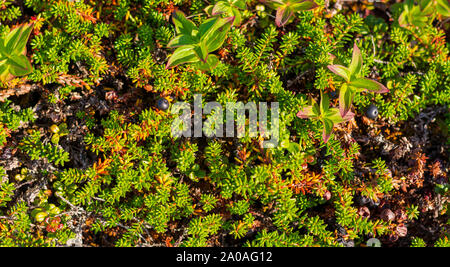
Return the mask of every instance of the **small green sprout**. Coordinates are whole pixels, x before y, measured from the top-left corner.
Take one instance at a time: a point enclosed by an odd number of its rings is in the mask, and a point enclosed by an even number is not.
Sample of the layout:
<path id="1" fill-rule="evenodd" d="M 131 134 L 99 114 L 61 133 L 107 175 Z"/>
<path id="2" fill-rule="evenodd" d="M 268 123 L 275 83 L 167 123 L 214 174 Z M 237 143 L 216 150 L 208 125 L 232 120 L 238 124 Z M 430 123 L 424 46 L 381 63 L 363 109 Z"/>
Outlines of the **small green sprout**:
<path id="1" fill-rule="evenodd" d="M 323 95 L 321 92 L 321 100 L 319 105 L 312 99 L 312 105 L 305 107 L 297 113 L 297 117 L 304 119 L 308 119 L 307 118 L 319 120 L 323 123 L 323 132 L 322 137 L 324 142 L 326 143 L 330 136 L 334 126 L 336 124 L 344 122 L 351 120 L 355 115 L 351 112 L 347 112 L 345 116 L 341 116 L 339 113 L 339 109 L 329 107 L 329 98 L 327 94 Z"/>
<path id="2" fill-rule="evenodd" d="M 272 0 L 267 2 L 267 3 L 271 8 L 276 9 L 276 17 L 275 21 L 277 26 L 281 27 L 288 23 L 292 19 L 294 14 L 300 11 L 312 10 L 318 7 L 318 6 L 314 1 L 310 0 Z"/>
<path id="3" fill-rule="evenodd" d="M 361 71 L 363 67 L 363 62 L 362 55 L 360 49 L 354 44 L 352 60 L 348 68 L 340 65 L 329 65 L 328 69 L 345 80 L 346 83 L 343 84 L 340 90 L 339 97 L 339 106 L 340 112 L 342 117 L 346 116 L 350 109 L 355 95 L 357 92 L 368 91 L 375 93 L 385 93 L 389 92 L 388 88 L 378 82 L 371 79 L 366 78 L 362 76 Z"/>
<path id="4" fill-rule="evenodd" d="M 241 10 L 245 10 L 246 8 L 246 1 L 244 0 L 226 0 L 222 1 L 218 1 L 215 5 L 209 5 L 209 6 L 205 8 L 205 12 L 210 15 L 213 16 L 221 15 L 223 16 L 232 17 L 236 18 L 234 20 L 233 26 L 238 26 L 241 24 L 242 20 Z"/>
<path id="5" fill-rule="evenodd" d="M 214 17 L 207 20 L 198 27 L 190 20 L 186 18 L 184 14 L 180 11 L 175 11 L 172 18 L 178 35 L 168 43 L 168 48 L 177 48 L 169 59 L 166 68 L 168 69 L 184 63 L 195 63 L 195 67 L 201 70 L 207 71 L 212 69 L 218 64 L 219 60 L 217 56 L 209 53 L 213 52 L 221 47 L 225 40 L 228 32 L 233 24 L 234 17 L 224 18 Z"/>

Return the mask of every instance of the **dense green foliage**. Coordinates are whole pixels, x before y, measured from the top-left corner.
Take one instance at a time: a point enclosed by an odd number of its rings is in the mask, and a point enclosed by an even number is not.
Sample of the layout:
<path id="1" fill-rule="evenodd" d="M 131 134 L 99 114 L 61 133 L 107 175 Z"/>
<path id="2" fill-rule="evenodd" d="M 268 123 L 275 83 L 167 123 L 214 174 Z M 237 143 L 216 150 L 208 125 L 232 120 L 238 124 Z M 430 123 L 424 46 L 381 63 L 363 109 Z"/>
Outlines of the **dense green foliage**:
<path id="1" fill-rule="evenodd" d="M 442 12 L 417 22 L 408 21 L 411 3 L 389 5 L 390 20 L 375 16 L 373 4 L 367 3 L 356 12 L 348 8 L 333 10 L 322 0 L 313 2 L 281 1 L 265 6 L 258 1 L 144 0 L 73 1 L 25 0 L 21 7 L 4 0 L 0 15 L 0 33 L 7 37 L 15 25 L 33 23 L 28 52 L 19 54 L 32 62 L 32 73 L 13 73 L 15 77 L 0 82 L 2 89 L 18 88 L 27 83 L 39 84 L 39 101 L 24 103 L 16 95 L 0 104 L 0 144 L 1 148 L 0 187 L 0 246 L 48 246 L 77 244 L 114 246 L 349 246 L 349 242 L 362 247 L 370 237 L 380 238 L 385 246 L 394 244 L 400 237 L 407 246 L 449 246 L 448 180 L 445 162 L 435 176 L 424 150 L 399 157 L 409 168 L 393 170 L 392 156 L 378 155 L 353 138 L 352 133 L 376 130 L 377 134 L 366 138 L 390 138 L 386 128 L 395 129 L 413 120 L 427 107 L 448 107 L 450 100 L 449 34 L 444 3 L 436 2 Z M 173 138 L 170 127 L 176 116 L 155 106 L 156 100 L 164 96 L 172 104 L 178 101 L 193 103 L 194 94 L 201 94 L 204 102 L 280 102 L 279 145 L 272 148 L 262 147 L 263 136 L 236 138 Z M 444 182 L 429 182 L 432 196 L 442 200 L 436 216 L 441 224 L 437 236 L 425 237 L 412 231 L 406 238 L 401 229 L 418 224 L 431 214 L 412 197 L 404 197 L 410 189 L 426 191 L 420 182 L 425 170 Z M 370 104 L 378 106 L 380 121 L 366 119 L 363 113 Z M 401 213 L 393 220 L 383 219 L 382 210 L 389 204 Z M 449 137 L 450 115 L 439 121 L 440 136 Z M 10 164 L 12 158 L 20 159 L 20 163 Z"/>

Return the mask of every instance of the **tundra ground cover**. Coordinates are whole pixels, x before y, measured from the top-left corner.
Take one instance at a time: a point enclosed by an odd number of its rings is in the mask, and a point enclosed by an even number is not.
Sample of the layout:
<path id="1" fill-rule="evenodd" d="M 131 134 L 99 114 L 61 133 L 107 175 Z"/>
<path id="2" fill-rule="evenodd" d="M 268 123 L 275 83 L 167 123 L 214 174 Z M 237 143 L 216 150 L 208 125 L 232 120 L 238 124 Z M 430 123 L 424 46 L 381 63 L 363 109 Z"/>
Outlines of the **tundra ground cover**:
<path id="1" fill-rule="evenodd" d="M 168 0 L 49 1 L 45 0 L 6 1 L 0 1 L 0 164 L 0 246 L 365 246 L 376 238 L 384 247 L 449 246 L 449 138 L 450 66 L 449 62 L 450 6 L 446 0 L 397 1 L 338 1 Z M 269 147 L 262 144 L 268 137 L 263 130 L 251 135 L 252 109 L 231 116 L 248 128 L 242 136 L 193 134 L 179 137 L 173 135 L 174 122 L 181 114 L 171 108 L 182 102 L 189 107 L 187 117 L 195 121 L 195 95 L 201 95 L 200 109 L 204 110 L 212 102 L 226 108 L 226 103 L 268 103 L 277 103 L 277 120 L 273 109 L 267 109 L 267 128 L 277 132 L 277 144 Z M 204 112 L 200 119 L 208 126 L 225 125 L 226 111 Z"/>

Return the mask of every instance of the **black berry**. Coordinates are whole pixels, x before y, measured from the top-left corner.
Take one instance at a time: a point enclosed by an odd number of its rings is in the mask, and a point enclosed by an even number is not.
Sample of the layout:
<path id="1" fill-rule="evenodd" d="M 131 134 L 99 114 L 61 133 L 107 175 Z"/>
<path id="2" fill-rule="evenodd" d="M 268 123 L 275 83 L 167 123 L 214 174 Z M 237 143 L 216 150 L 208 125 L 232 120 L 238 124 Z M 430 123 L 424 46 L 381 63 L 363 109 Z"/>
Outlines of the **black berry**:
<path id="1" fill-rule="evenodd" d="M 376 118 L 378 115 L 378 109 L 375 105 L 371 104 L 367 109 L 366 114 L 367 117 L 371 119 L 376 119 Z"/>
<path id="2" fill-rule="evenodd" d="M 159 100 L 158 98 L 157 105 L 158 109 L 163 110 L 167 110 L 169 108 L 169 104 L 168 100 L 164 98 L 160 98 Z"/>

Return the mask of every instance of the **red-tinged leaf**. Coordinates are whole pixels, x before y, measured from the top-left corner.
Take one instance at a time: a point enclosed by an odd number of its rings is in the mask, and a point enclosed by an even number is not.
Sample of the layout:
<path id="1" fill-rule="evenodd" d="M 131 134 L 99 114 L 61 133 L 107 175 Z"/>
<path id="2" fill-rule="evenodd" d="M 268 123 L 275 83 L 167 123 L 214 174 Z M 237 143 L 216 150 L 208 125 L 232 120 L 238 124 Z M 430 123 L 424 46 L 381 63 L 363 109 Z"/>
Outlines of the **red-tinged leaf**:
<path id="1" fill-rule="evenodd" d="M 209 54 L 211 55 L 208 55 L 206 62 L 197 62 L 195 65 L 196 68 L 203 71 L 209 71 L 216 67 L 219 62 L 219 60 L 217 56 L 213 54 Z"/>
<path id="2" fill-rule="evenodd" d="M 339 95 L 339 108 L 341 116 L 344 117 L 349 111 L 352 105 L 353 100 L 355 93 L 352 89 L 347 86 L 347 84 L 343 84 L 340 90 Z"/>
<path id="3" fill-rule="evenodd" d="M 235 0 L 237 1 L 233 1 L 232 5 L 238 8 L 238 9 L 245 10 L 246 8 L 246 1 L 244 0 Z"/>
<path id="4" fill-rule="evenodd" d="M 329 108 L 329 98 L 328 94 L 323 94 L 321 91 L 320 111 L 321 114 L 326 114 L 328 112 Z"/>
<path id="5" fill-rule="evenodd" d="M 28 59 L 25 55 L 12 55 L 8 60 L 6 64 L 10 64 L 9 71 L 10 73 L 15 76 L 23 76 L 28 74 L 32 72 L 32 66 Z"/>
<path id="6" fill-rule="evenodd" d="M 220 48 L 224 42 L 228 33 L 232 26 L 234 21 L 235 17 L 229 17 L 227 18 L 218 18 L 212 21 L 205 22 L 207 25 L 203 27 L 204 24 L 201 25 L 200 28 L 201 39 L 206 45 L 208 52 L 212 52 Z"/>
<path id="7" fill-rule="evenodd" d="M 311 118 L 313 118 L 317 116 L 314 112 L 313 110 L 313 106 L 307 106 L 303 108 L 297 113 L 297 117 L 304 119 Z"/>
<path id="8" fill-rule="evenodd" d="M 347 81 L 351 80 L 350 79 L 350 74 L 349 70 L 345 67 L 340 65 L 330 65 L 329 64 L 328 69 L 337 75 L 341 77 Z"/>
<path id="9" fill-rule="evenodd" d="M 385 93 L 389 92 L 389 89 L 377 81 L 365 78 L 361 78 L 353 80 L 349 84 L 349 86 L 352 86 L 356 88 L 370 91 L 374 93 Z"/>
<path id="10" fill-rule="evenodd" d="M 167 46 L 169 48 L 176 48 L 185 45 L 192 45 L 196 43 L 191 37 L 191 36 L 185 34 L 181 34 L 177 36 L 170 41 Z"/>
<path id="11" fill-rule="evenodd" d="M 355 43 L 354 45 L 352 59 L 351 63 L 349 67 L 350 76 L 355 76 L 360 73 L 363 63 L 362 55 L 360 50 Z"/>
<path id="12" fill-rule="evenodd" d="M 242 18 L 241 13 L 238 9 L 234 8 L 232 9 L 232 13 L 235 19 L 234 20 L 233 25 L 235 26 L 239 26 L 241 24 Z"/>
<path id="13" fill-rule="evenodd" d="M 6 81 L 9 75 L 10 75 L 8 70 L 9 68 L 10 67 L 6 64 L 0 64 L 0 81 Z"/>
<path id="14" fill-rule="evenodd" d="M 173 12 L 172 16 L 172 20 L 175 26 L 177 33 L 181 34 L 185 34 L 191 36 L 193 35 L 193 31 L 197 29 L 196 25 L 190 20 L 185 17 L 184 13 L 178 10 L 177 10 Z"/>
<path id="15" fill-rule="evenodd" d="M 407 19 L 407 15 L 405 10 L 404 12 L 402 12 L 398 19 L 398 22 L 401 27 L 407 27 L 408 24 Z"/>
<path id="16" fill-rule="evenodd" d="M 319 6 L 313 1 L 308 0 L 298 3 L 296 3 L 292 5 L 292 10 L 295 12 L 303 11 L 307 10 L 311 10 L 316 8 Z"/>
<path id="17" fill-rule="evenodd" d="M 326 118 L 323 121 L 323 127 L 324 125 L 322 137 L 325 144 L 326 143 L 327 143 L 329 139 L 333 129 L 334 125 L 332 121 Z"/>
<path id="18" fill-rule="evenodd" d="M 184 46 L 177 48 L 169 59 L 167 65 L 166 64 L 166 69 L 172 68 L 180 64 L 197 62 L 199 60 L 194 50 L 194 46 Z"/>
<path id="19" fill-rule="evenodd" d="M 355 114 L 350 111 L 346 113 L 347 114 L 343 117 L 341 116 L 340 111 L 339 109 L 335 108 L 331 108 L 327 114 L 326 113 L 326 118 L 330 120 L 335 124 L 336 124 L 348 121 L 352 119 L 353 118 Z"/>
<path id="20" fill-rule="evenodd" d="M 212 16 L 212 11 L 214 7 L 213 5 L 211 5 L 207 6 L 204 10 L 205 12 L 208 16 Z"/>
<path id="21" fill-rule="evenodd" d="M 346 114 L 343 118 L 343 122 L 349 121 L 353 119 L 355 115 L 353 112 L 350 111 L 346 113 Z"/>
<path id="22" fill-rule="evenodd" d="M 199 44 L 201 45 L 195 45 L 194 48 L 194 52 L 195 52 L 197 56 L 200 61 L 205 62 L 207 61 L 208 53 L 208 51 L 205 44 L 203 43 Z"/>
<path id="23" fill-rule="evenodd" d="M 6 37 L 4 45 L 5 45 L 5 51 L 8 55 L 19 54 L 26 54 L 26 45 L 27 43 L 32 30 L 32 25 L 34 24 L 24 24 L 17 27 L 10 32 Z"/>
<path id="24" fill-rule="evenodd" d="M 214 6 L 211 13 L 213 16 L 218 15 L 223 13 L 227 13 L 230 9 L 231 8 L 229 2 L 219 1 Z"/>
<path id="25" fill-rule="evenodd" d="M 289 6 L 285 5 L 284 6 L 280 6 L 277 10 L 276 14 L 276 18 L 275 21 L 277 26 L 280 27 L 284 26 L 289 20 L 293 14 L 293 12 L 291 8 Z"/>

